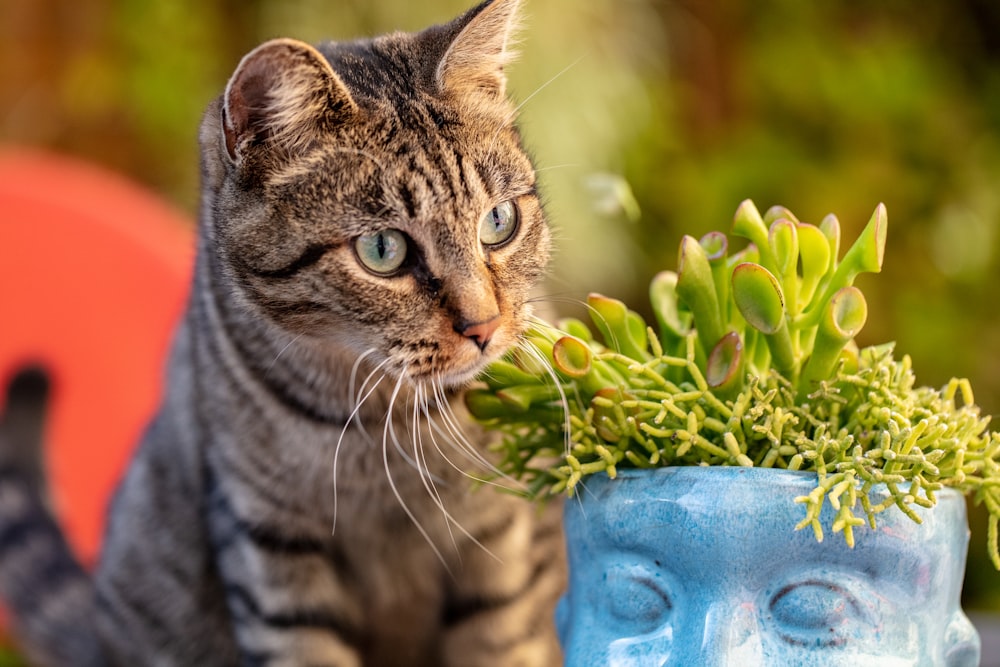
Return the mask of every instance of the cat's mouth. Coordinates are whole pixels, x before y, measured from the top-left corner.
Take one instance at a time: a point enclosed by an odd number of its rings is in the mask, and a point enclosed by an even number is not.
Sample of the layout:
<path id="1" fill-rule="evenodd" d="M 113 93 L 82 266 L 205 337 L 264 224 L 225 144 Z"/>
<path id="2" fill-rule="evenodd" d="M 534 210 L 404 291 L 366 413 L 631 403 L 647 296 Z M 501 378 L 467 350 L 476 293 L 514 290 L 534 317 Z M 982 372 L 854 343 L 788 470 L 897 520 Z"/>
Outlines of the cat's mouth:
<path id="1" fill-rule="evenodd" d="M 404 366 L 403 374 L 414 383 L 436 382 L 447 388 L 454 389 L 463 388 L 480 376 L 490 364 L 502 357 L 508 346 L 492 345 L 484 350 L 464 350 L 449 358 L 438 355 L 431 359 L 411 361 Z"/>
<path id="2" fill-rule="evenodd" d="M 390 360 L 390 368 L 395 368 L 395 374 L 417 384 L 431 382 L 450 388 L 460 388 L 466 386 L 483 372 L 489 364 L 501 358 L 517 339 L 509 326 L 494 326 L 487 332 L 472 330 L 449 332 L 450 335 L 431 336 L 425 339 L 405 341 L 397 340 L 391 341 L 386 352 Z M 483 335 L 488 336 L 488 340 L 483 340 Z"/>

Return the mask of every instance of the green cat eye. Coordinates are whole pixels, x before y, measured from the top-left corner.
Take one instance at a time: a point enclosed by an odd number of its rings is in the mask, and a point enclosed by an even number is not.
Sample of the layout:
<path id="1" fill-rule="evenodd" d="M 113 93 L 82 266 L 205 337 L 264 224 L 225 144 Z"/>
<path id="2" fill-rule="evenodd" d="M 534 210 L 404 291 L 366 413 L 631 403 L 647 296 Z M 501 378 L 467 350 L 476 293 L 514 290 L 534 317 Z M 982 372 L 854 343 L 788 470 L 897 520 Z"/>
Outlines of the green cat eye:
<path id="1" fill-rule="evenodd" d="M 480 224 L 480 240 L 486 247 L 495 247 L 503 244 L 512 238 L 518 227 L 518 211 L 516 205 L 509 200 L 498 205 L 483 217 Z"/>
<path id="2" fill-rule="evenodd" d="M 386 275 L 393 273 L 402 265 L 406 257 L 407 247 L 407 240 L 402 232 L 392 229 L 389 229 L 358 237 L 355 242 L 355 252 L 361 264 L 369 270 L 377 274 Z"/>

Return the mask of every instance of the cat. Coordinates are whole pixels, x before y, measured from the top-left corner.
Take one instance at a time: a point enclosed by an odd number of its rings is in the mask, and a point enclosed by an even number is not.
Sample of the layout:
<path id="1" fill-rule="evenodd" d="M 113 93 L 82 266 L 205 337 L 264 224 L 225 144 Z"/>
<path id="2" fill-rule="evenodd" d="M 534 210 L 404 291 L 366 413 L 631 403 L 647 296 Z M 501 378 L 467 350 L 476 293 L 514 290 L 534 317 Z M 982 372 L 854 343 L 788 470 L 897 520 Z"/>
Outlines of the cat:
<path id="1" fill-rule="evenodd" d="M 8 455 L 0 469 L 0 586 L 26 650 L 40 665 L 327 666 L 547 666 L 561 664 L 552 613 L 565 579 L 558 505 L 542 511 L 522 498 L 474 481 L 485 449 L 452 400 L 486 365 L 517 344 L 531 317 L 531 293 L 544 275 L 551 241 L 531 162 L 522 145 L 504 83 L 520 0 L 491 0 L 442 26 L 367 40 L 311 46 L 288 38 L 266 42 L 242 58 L 221 96 L 208 107 L 200 131 L 202 190 L 195 273 L 189 301 L 171 350 L 164 398 L 114 496 L 99 564 L 89 576 L 71 557 L 28 463 Z"/>

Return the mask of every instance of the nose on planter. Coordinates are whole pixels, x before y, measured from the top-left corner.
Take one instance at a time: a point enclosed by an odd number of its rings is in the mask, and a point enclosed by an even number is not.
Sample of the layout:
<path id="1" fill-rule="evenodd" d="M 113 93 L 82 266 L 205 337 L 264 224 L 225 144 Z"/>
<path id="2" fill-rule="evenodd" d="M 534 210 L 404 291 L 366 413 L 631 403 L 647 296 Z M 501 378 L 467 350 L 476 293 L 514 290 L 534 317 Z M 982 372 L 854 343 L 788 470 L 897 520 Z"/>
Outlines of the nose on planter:
<path id="1" fill-rule="evenodd" d="M 557 614 L 568 667 L 696 665 L 889 665 L 979 665 L 980 638 L 959 606 L 968 540 L 964 498 L 957 492 L 941 490 L 936 507 L 920 512 L 920 526 L 893 507 L 880 514 L 877 529 L 856 527 L 853 550 L 837 534 L 818 542 L 811 530 L 793 531 L 806 510 L 793 500 L 816 487 L 815 474 L 763 469 L 678 467 L 649 471 L 621 471 L 615 481 L 596 475 L 567 507 L 566 526 L 571 582 Z"/>
<path id="2" fill-rule="evenodd" d="M 678 650 L 675 660 L 696 660 L 708 666 L 736 664 L 742 665 L 763 664 L 762 644 L 757 619 L 757 611 L 752 604 L 740 601 L 744 595 L 736 599 L 724 599 L 715 601 L 709 605 L 705 611 L 700 641 L 689 642 L 687 646 L 695 652 L 688 659 Z"/>

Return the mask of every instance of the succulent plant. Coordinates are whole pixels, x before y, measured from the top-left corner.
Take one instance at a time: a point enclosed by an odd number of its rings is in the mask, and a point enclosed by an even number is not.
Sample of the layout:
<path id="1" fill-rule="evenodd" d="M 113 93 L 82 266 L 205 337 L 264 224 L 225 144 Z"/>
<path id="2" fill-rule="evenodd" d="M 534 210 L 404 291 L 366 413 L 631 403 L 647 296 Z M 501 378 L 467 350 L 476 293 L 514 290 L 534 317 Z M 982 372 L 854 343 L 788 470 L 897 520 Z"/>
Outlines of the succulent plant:
<path id="1" fill-rule="evenodd" d="M 967 380 L 955 379 L 939 390 L 917 386 L 909 356 L 895 357 L 892 343 L 859 349 L 854 340 L 868 316 L 864 294 L 852 284 L 860 273 L 881 271 L 887 228 L 886 210 L 879 204 L 860 236 L 840 258 L 841 228 L 832 214 L 816 226 L 800 222 L 786 208 L 773 207 L 762 216 L 749 200 L 738 206 L 731 233 L 749 242 L 731 255 L 727 235 L 717 232 L 681 239 L 677 272 L 663 271 L 652 280 L 649 293 L 656 329 L 619 300 L 596 294 L 588 296 L 590 318 L 600 340 L 584 322 L 570 318 L 553 325 L 537 320 L 516 349 L 487 369 L 480 385 L 465 393 L 470 414 L 503 435 L 497 446 L 501 472 L 522 481 L 528 495 L 574 494 L 587 475 L 603 473 L 613 478 L 621 467 L 704 465 L 776 467 L 817 473 L 815 491 L 796 500 L 804 505 L 804 518 L 797 528 L 811 527 L 820 541 L 825 533 L 818 517 L 825 502 L 837 512 L 831 529 L 853 546 L 855 527 L 876 524 L 877 514 L 894 506 L 918 522 L 913 506 L 934 506 L 936 491 L 949 486 L 972 495 L 989 509 L 989 544 L 994 564 L 1000 568 L 997 540 L 1000 515 L 1000 434 L 988 430 L 988 419 L 981 416 Z M 883 483 L 890 496 L 876 503 L 869 491 Z"/>

